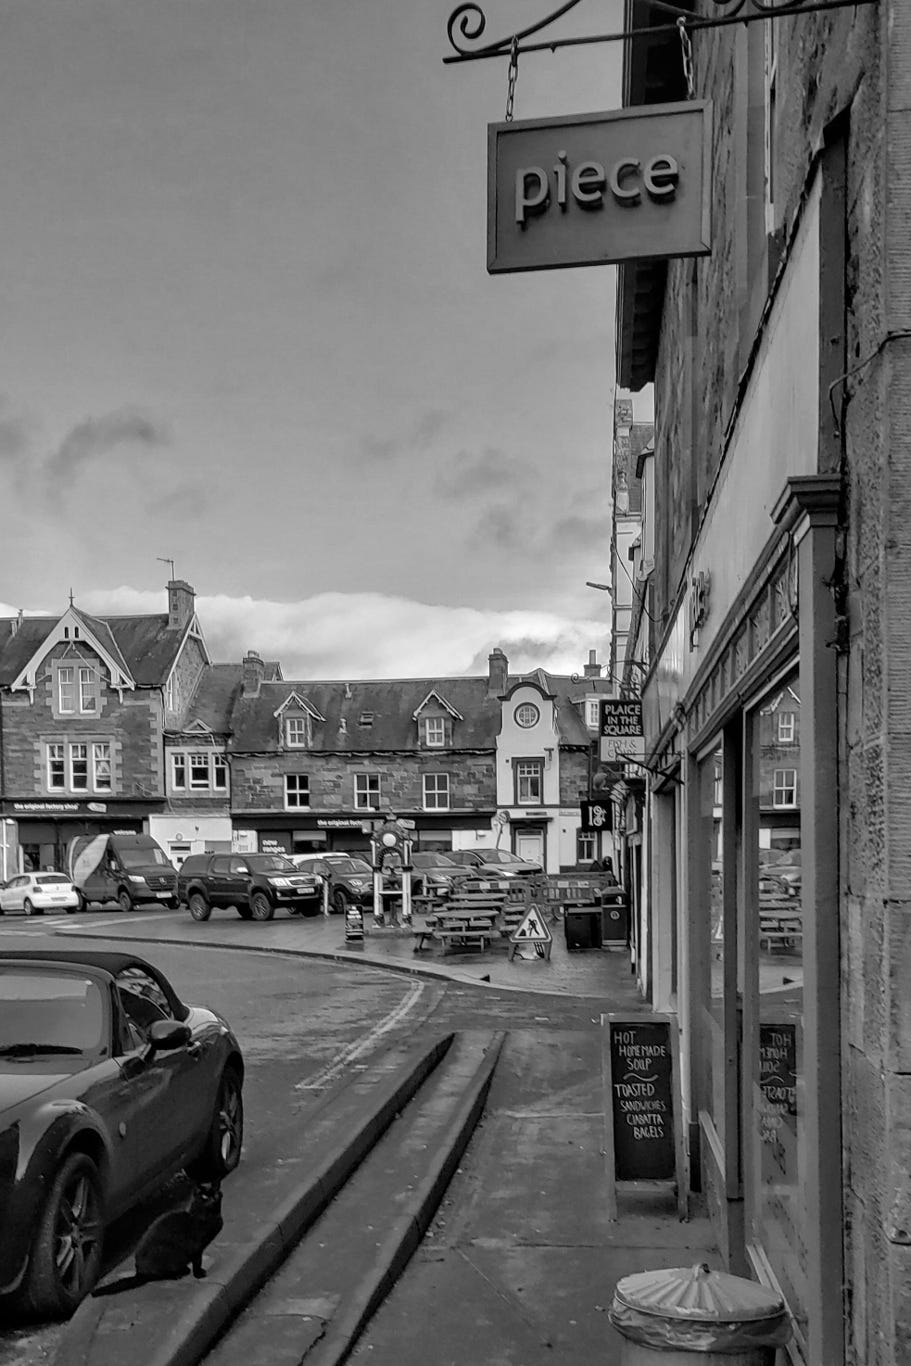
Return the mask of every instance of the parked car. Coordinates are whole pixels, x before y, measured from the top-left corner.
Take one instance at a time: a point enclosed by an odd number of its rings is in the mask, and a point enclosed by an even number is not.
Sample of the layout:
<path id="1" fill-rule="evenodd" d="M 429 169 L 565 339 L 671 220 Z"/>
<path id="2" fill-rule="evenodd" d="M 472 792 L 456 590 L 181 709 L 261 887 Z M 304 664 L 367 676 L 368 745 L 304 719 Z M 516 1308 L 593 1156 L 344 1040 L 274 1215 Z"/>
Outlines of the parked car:
<path id="1" fill-rule="evenodd" d="M 80 902 L 79 894 L 69 878 L 65 875 L 54 871 L 42 871 L 19 874 L 0 885 L 0 915 L 13 911 L 21 911 L 27 916 L 41 915 L 47 910 L 63 910 L 71 914 L 78 909 Z"/>
<path id="2" fill-rule="evenodd" d="M 241 918 L 246 920 L 267 921 L 272 919 L 277 908 L 285 907 L 293 914 L 318 914 L 322 904 L 322 889 L 318 878 L 309 872 L 303 873 L 283 855 L 267 854 L 212 854 L 188 856 L 178 874 L 178 895 L 181 902 L 186 904 L 193 919 L 199 922 L 208 920 L 213 909 L 234 907 Z"/>
<path id="3" fill-rule="evenodd" d="M 80 909 L 86 909 L 92 902 L 101 903 L 116 900 L 122 911 L 129 912 L 138 904 L 151 901 L 174 909 L 178 904 L 176 870 L 159 844 L 147 834 L 124 832 L 87 836 L 77 836 L 70 842 L 67 853 L 67 867 L 73 882 L 80 894 Z"/>
<path id="4" fill-rule="evenodd" d="M 414 895 L 444 897 L 450 894 L 455 886 L 467 876 L 471 876 L 471 870 L 458 864 L 447 854 L 430 851 L 418 851 L 412 854 L 412 891 Z"/>
<path id="5" fill-rule="evenodd" d="M 544 872 L 542 866 L 538 863 L 523 859 L 509 851 L 493 847 L 480 847 L 467 850 L 454 850 L 447 856 L 462 867 L 481 869 L 485 876 L 499 876 L 509 878 L 540 875 Z"/>
<path id="6" fill-rule="evenodd" d="M 288 857 L 299 869 L 328 882 L 330 911 L 344 915 L 351 904 L 363 908 L 373 905 L 373 875 L 371 866 L 366 860 L 340 851 L 321 854 L 293 854 Z"/>
<path id="7" fill-rule="evenodd" d="M 133 953 L 58 949 L 0 951 L 0 1297 L 31 1315 L 66 1318 L 90 1292 L 101 1269 L 105 1228 L 183 1169 L 198 1180 L 220 1181 L 237 1167 L 242 1152 L 244 1063 L 238 1041 L 225 1020 L 209 1008 L 185 1004 L 157 967 Z"/>

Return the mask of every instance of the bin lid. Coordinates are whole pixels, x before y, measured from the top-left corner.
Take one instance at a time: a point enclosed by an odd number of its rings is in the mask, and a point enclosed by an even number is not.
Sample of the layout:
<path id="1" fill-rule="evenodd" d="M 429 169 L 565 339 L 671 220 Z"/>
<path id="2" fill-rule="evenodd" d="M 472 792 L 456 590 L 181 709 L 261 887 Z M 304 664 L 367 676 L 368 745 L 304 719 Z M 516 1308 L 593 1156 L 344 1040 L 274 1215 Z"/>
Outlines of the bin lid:
<path id="1" fill-rule="evenodd" d="M 696 1321 L 729 1323 L 773 1318 L 784 1314 L 785 1306 L 781 1297 L 758 1282 L 710 1269 L 707 1264 L 698 1264 L 690 1268 L 682 1267 L 641 1272 L 621 1279 L 614 1288 L 616 1300 L 636 1310 L 661 1317 Z"/>

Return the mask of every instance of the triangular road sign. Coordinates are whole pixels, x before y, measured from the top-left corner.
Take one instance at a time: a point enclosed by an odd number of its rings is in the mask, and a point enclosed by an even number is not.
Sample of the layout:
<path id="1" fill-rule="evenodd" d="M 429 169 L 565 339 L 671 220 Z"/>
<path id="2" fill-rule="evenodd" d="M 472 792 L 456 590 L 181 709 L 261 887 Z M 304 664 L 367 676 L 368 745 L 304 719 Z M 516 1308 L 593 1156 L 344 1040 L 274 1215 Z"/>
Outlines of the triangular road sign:
<path id="1" fill-rule="evenodd" d="M 552 936 L 550 930 L 543 918 L 540 908 L 536 903 L 532 902 L 522 920 L 510 937 L 512 943 L 552 943 Z"/>

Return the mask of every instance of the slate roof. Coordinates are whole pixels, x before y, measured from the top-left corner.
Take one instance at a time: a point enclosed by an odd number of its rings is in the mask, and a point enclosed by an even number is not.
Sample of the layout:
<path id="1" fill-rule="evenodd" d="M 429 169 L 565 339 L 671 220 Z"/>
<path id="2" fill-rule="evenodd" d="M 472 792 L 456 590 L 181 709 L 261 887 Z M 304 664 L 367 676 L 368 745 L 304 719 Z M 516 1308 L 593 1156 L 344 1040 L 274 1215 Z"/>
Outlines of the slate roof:
<path id="1" fill-rule="evenodd" d="M 243 669 L 242 664 L 215 664 L 204 670 L 189 709 L 188 721 L 200 720 L 216 734 L 223 735 L 229 731 L 233 706 L 242 681 Z"/>
<path id="2" fill-rule="evenodd" d="M 0 619 L 0 686 L 9 686 L 44 642 L 55 626 L 59 618 L 41 617 L 24 617 L 16 630 L 16 618 Z"/>
<path id="3" fill-rule="evenodd" d="M 161 686 L 166 680 L 184 636 L 183 630 L 168 630 L 168 614 L 98 618 L 77 609 L 77 614 L 111 656 L 140 687 Z M 0 619 L 0 685 L 10 685 L 58 624 L 60 616 L 23 617 L 17 631 L 15 618 Z"/>
<path id="4" fill-rule="evenodd" d="M 244 698 L 238 689 L 231 719 L 231 749 L 236 752 L 269 752 L 279 750 L 280 730 L 275 714 L 293 691 L 324 716 L 326 723 L 314 725 L 311 752 L 427 751 L 419 742 L 419 731 L 413 715 L 430 691 L 435 691 L 465 718 L 453 724 L 453 749 L 493 749 L 501 726 L 500 698 L 488 696 L 488 677 L 472 677 L 369 680 L 292 680 L 262 683 L 258 696 Z M 592 738 L 577 704 L 599 680 L 574 680 L 536 670 L 531 676 L 509 675 L 506 692 L 519 683 L 531 681 L 556 697 L 561 743 L 587 746 Z M 373 716 L 370 725 L 359 722 L 366 713 Z"/>

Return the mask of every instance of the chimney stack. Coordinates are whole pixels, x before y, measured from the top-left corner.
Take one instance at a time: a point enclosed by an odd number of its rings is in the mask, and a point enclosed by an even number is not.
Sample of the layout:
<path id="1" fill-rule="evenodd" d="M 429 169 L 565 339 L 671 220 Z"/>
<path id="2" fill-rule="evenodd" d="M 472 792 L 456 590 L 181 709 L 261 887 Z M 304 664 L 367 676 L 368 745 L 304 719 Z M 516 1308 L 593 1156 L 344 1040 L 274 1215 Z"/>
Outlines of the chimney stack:
<path id="1" fill-rule="evenodd" d="M 487 697 L 500 697 L 506 692 L 508 679 L 508 659 L 502 649 L 496 646 L 489 656 L 489 671 Z"/>
<path id="2" fill-rule="evenodd" d="M 173 579 L 168 582 L 168 630 L 183 630 L 191 619 L 195 609 L 195 591 L 186 581 Z"/>
<path id="3" fill-rule="evenodd" d="M 587 678 L 599 678 L 601 674 L 601 667 L 597 661 L 597 651 L 593 649 L 589 651 L 589 659 L 588 664 L 584 666 L 584 676 Z"/>
<path id="4" fill-rule="evenodd" d="M 242 693 L 243 697 L 255 697 L 259 695 L 265 671 L 264 661 L 256 651 L 249 650 L 243 658 Z"/>

